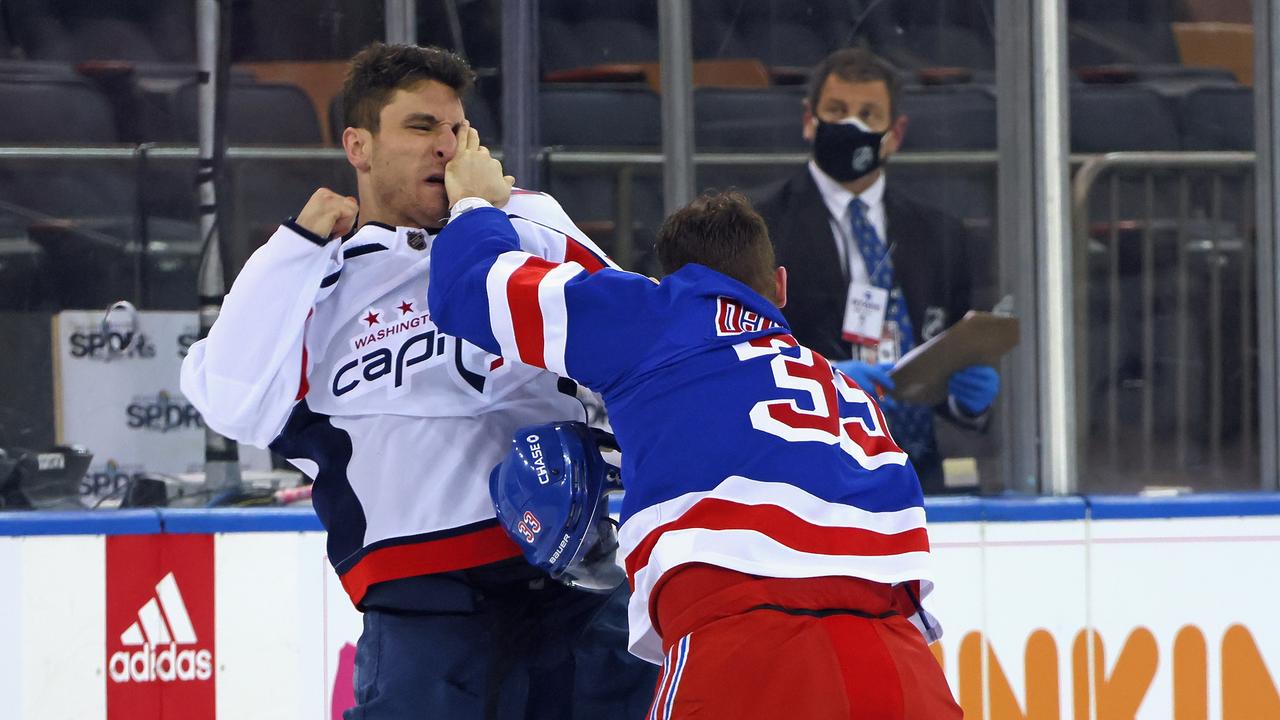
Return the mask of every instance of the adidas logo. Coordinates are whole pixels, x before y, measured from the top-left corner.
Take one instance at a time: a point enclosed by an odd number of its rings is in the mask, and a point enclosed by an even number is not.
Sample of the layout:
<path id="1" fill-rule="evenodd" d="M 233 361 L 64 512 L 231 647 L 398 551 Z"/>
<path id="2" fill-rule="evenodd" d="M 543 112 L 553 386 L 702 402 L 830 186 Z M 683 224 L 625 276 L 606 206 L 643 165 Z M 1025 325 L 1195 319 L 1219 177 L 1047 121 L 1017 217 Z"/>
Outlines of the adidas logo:
<path id="1" fill-rule="evenodd" d="M 109 661 L 109 674 L 112 682 L 162 682 L 208 680 L 212 675 L 212 652 L 206 649 L 190 648 L 179 650 L 179 646 L 191 646 L 196 644 L 198 639 L 172 571 L 156 585 L 156 596 L 147 601 L 138 611 L 138 621 L 131 624 L 120 636 L 121 645 L 140 648 L 136 651 L 120 650 L 111 655 Z"/>

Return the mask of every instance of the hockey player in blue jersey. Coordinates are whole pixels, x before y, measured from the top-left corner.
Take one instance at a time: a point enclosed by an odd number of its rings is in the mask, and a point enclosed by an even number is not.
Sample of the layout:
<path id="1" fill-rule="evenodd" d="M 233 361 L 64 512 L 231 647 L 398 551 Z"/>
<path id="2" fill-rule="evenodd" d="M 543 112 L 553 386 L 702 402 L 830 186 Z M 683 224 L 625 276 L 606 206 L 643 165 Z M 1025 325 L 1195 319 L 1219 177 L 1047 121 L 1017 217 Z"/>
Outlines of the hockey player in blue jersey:
<path id="1" fill-rule="evenodd" d="M 349 720 L 421 718 L 530 720 L 536 718 L 639 717 L 657 673 L 625 652 L 625 589 L 615 598 L 560 586 L 522 560 L 519 549 L 498 526 L 488 494 L 488 471 L 504 455 L 513 429 L 532 422 L 586 418 L 572 384 L 544 371 L 515 363 L 439 331 L 426 307 L 430 244 L 448 212 L 444 183 L 445 165 L 457 152 L 456 131 L 466 126 L 461 98 L 472 82 L 472 71 L 460 57 L 439 49 L 375 44 L 354 57 L 345 87 L 344 151 L 356 173 L 359 201 L 322 188 L 250 258 L 237 278 L 207 339 L 193 345 L 182 369 L 182 390 L 212 428 L 231 438 L 274 449 L 314 479 L 313 504 L 328 533 L 328 556 L 365 624 L 356 650 L 356 707 L 346 713 Z M 600 268 L 609 263 L 548 195 L 517 191 L 506 207 L 520 216 L 521 247 L 542 257 Z M 617 606 L 616 622 L 599 614 Z"/>
<path id="2" fill-rule="evenodd" d="M 428 302 L 438 326 L 495 353 L 572 378 L 603 394 L 622 453 L 623 500 L 619 541 L 631 585 L 630 644 L 633 653 L 664 666 L 650 718 L 958 718 L 961 714 L 927 646 L 942 630 L 921 604 L 932 588 L 929 546 L 919 481 L 871 396 L 790 335 L 780 309 L 786 298 L 786 270 L 776 266 L 764 222 L 739 194 L 707 195 L 666 220 L 656 244 L 666 276 L 661 282 L 611 268 L 590 274 L 574 263 L 546 260 L 522 250 L 510 217 L 481 198 L 501 196 L 502 170 L 464 129 L 460 150 L 445 171 L 453 218 L 433 243 Z"/>

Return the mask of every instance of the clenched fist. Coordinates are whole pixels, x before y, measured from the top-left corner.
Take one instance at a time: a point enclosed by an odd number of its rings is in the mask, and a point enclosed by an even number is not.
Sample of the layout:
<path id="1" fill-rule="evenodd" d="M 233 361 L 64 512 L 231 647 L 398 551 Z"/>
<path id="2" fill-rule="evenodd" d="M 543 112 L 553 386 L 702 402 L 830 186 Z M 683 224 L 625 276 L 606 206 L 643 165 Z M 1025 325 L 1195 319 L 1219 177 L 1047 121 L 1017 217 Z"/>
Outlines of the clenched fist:
<path id="1" fill-rule="evenodd" d="M 457 130 L 458 150 L 445 169 L 445 184 L 450 206 L 465 197 L 479 197 L 498 207 L 504 206 L 509 199 L 514 177 L 503 175 L 501 163 L 491 157 L 488 149 L 480 144 L 477 131 L 465 122 Z"/>
<path id="2" fill-rule="evenodd" d="M 357 217 L 359 208 L 355 198 L 338 194 L 326 188 L 320 188 L 313 194 L 297 217 L 295 222 L 300 226 L 320 237 L 326 238 L 339 237 L 350 231 Z"/>

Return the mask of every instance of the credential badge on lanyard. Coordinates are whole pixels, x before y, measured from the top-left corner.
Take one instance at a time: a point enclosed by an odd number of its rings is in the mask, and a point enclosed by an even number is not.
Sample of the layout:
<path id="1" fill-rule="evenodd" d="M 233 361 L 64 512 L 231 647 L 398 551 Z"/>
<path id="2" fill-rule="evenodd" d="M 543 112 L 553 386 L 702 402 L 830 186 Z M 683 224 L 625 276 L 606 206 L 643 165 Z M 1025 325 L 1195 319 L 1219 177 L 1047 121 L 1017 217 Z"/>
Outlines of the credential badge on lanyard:
<path id="1" fill-rule="evenodd" d="M 889 296 L 889 292 L 885 289 L 868 284 L 855 282 L 851 284 L 848 293 L 842 329 L 842 338 L 859 346 L 874 347 L 880 344 L 883 338 Z"/>

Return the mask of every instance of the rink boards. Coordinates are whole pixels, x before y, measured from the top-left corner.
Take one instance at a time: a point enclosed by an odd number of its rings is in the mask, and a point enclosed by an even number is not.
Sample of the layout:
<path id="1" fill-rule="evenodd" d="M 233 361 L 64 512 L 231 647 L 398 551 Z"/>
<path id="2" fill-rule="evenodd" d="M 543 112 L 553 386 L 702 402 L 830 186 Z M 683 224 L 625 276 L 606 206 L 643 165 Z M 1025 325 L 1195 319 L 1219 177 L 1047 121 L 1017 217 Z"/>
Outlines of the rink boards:
<path id="1" fill-rule="evenodd" d="M 1167 498 L 939 499 L 928 504 L 937 586 L 927 604 L 944 625 L 945 635 L 933 648 L 968 717 L 1046 720 L 1053 718 L 1220 718 L 1227 720 L 1280 717 L 1280 494 Z M 309 510 L 185 511 L 0 515 L 0 717 L 26 720 L 300 718 L 330 720 L 350 701 L 350 665 L 361 622 L 326 562 L 323 532 Z"/>

